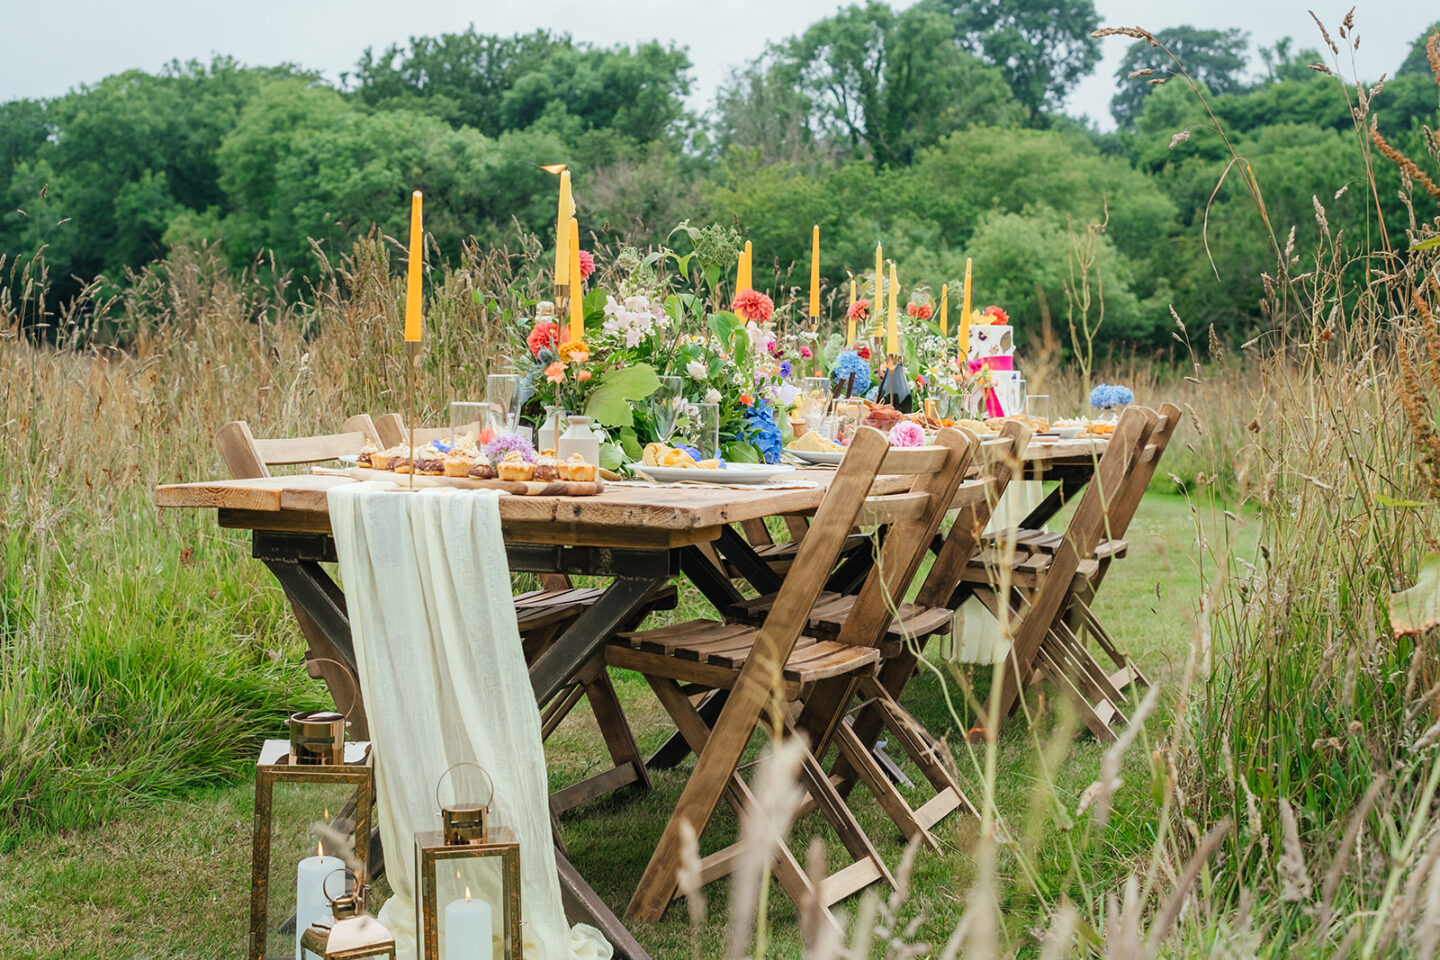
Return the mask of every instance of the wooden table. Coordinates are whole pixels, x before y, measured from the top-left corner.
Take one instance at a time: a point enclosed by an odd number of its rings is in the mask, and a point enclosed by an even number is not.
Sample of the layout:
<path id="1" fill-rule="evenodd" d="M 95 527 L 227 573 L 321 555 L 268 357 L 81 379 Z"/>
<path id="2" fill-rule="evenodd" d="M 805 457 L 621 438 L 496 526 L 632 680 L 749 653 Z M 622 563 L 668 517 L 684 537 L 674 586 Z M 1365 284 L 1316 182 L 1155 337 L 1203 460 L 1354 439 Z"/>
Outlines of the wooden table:
<path id="1" fill-rule="evenodd" d="M 537 702 L 545 704 L 588 662 L 611 634 L 638 614 L 652 592 L 683 572 L 720 611 L 743 596 L 700 548 L 711 544 L 761 591 L 774 590 L 774 575 L 730 524 L 777 515 L 804 514 L 817 508 L 834 470 L 798 470 L 796 475 L 817 485 L 797 488 L 651 487 L 615 484 L 597 496 L 569 498 L 503 496 L 499 506 L 510 570 L 517 572 L 562 573 L 613 578 L 610 587 L 531 664 L 530 677 Z M 159 507 L 216 508 L 220 527 L 252 530 L 252 556 L 264 562 L 318 627 L 339 660 L 355 671 L 355 656 L 343 593 L 320 563 L 336 560 L 326 498 L 330 488 L 357 481 L 336 475 L 295 475 L 246 480 L 224 480 L 161 485 L 155 492 Z M 558 849 L 557 864 L 570 920 L 588 922 L 602 930 L 621 956 L 639 960 L 648 955 Z M 1072 440 L 1032 444 L 1026 458 L 1029 474 L 1061 480 L 1059 490 L 1084 485 L 1105 441 Z M 975 478 L 962 485 L 953 504 L 958 509 L 984 496 L 985 483 Z M 1046 517 L 1063 505 L 1065 495 L 1051 495 L 1056 501 Z"/>

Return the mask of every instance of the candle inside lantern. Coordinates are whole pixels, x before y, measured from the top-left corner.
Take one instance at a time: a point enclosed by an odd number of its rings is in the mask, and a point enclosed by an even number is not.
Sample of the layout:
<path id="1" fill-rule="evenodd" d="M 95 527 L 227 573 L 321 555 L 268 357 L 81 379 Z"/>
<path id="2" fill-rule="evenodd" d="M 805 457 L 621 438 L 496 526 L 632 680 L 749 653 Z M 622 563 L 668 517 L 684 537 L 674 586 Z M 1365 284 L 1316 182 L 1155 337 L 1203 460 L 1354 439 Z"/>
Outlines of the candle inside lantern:
<path id="1" fill-rule="evenodd" d="M 440 960 L 491 960 L 493 953 L 493 938 L 492 909 L 488 902 L 472 898 L 470 889 L 467 885 L 464 899 L 456 899 L 445 907 Z"/>
<path id="2" fill-rule="evenodd" d="M 853 315 L 853 308 L 857 298 L 857 291 L 856 282 L 852 276 L 850 280 L 849 289 L 849 309 L 847 309 L 848 324 L 847 329 L 847 338 L 846 343 L 847 347 L 854 345 L 856 334 L 856 321 Z"/>
<path id="3" fill-rule="evenodd" d="M 816 224 L 812 230 L 812 256 L 809 305 L 809 318 L 819 318 L 819 229 Z"/>
<path id="4" fill-rule="evenodd" d="M 560 184 L 556 226 L 555 281 L 557 286 L 569 283 L 569 245 L 570 241 L 569 222 L 574 213 L 570 171 L 562 170 L 560 174 Z"/>
<path id="5" fill-rule="evenodd" d="M 570 239 L 569 264 L 570 327 L 568 340 L 573 341 L 583 341 L 584 328 L 583 288 L 580 268 L 578 222 L 572 216 L 569 221 L 569 233 Z"/>
<path id="6" fill-rule="evenodd" d="M 311 951 L 301 954 L 300 939 L 305 930 L 317 919 L 332 915 L 325 894 L 324 881 L 333 872 L 344 868 L 344 862 L 338 858 L 324 855 L 322 846 L 318 841 L 316 854 L 301 860 L 297 868 L 296 891 L 295 941 L 295 956 L 304 960 L 318 959 Z"/>
<path id="7" fill-rule="evenodd" d="M 895 264 L 892 260 L 889 265 L 889 311 L 887 332 L 886 349 L 888 355 L 895 356 L 899 354 L 898 342 L 897 291 L 898 287 Z"/>
<path id="8" fill-rule="evenodd" d="M 958 356 L 963 361 L 968 359 L 970 315 L 971 311 L 971 288 L 972 260 L 967 257 L 962 297 L 962 313 L 959 326 L 958 345 Z"/>
<path id="9" fill-rule="evenodd" d="M 413 192 L 407 277 L 406 305 L 404 335 L 404 340 L 417 342 L 422 339 L 422 315 L 421 311 L 423 246 L 422 193 L 418 190 Z"/>

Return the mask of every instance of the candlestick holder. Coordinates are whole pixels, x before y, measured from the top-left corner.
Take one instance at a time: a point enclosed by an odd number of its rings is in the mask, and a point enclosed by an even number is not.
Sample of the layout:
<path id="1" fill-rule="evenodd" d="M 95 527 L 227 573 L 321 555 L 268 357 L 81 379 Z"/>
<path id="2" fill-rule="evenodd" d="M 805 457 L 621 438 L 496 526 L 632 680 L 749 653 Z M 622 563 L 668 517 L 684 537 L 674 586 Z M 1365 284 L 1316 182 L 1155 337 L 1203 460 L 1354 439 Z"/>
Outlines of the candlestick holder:
<path id="1" fill-rule="evenodd" d="M 419 960 L 441 960 L 440 927 L 443 916 L 446 937 L 486 935 L 493 944 L 496 908 L 505 960 L 522 959 L 519 843 L 509 829 L 489 823 L 489 807 L 494 785 L 480 766 L 468 763 L 451 766 L 436 784 L 436 801 L 443 829 L 415 834 L 417 932 L 420 940 Z M 441 788 L 453 773 L 471 770 L 484 779 L 447 805 L 441 801 Z"/>
<path id="2" fill-rule="evenodd" d="M 324 877 L 343 862 L 325 854 L 323 844 L 338 845 L 336 836 L 353 840 L 354 852 L 351 860 L 359 876 L 365 876 L 369 852 L 373 783 L 368 741 L 345 741 L 345 716 L 336 710 L 296 713 L 289 718 L 289 740 L 265 740 L 257 760 L 252 847 L 252 883 L 248 958 L 252 960 L 297 956 L 299 937 L 317 916 L 325 915 Z M 326 824 L 322 831 L 330 838 L 316 842 L 312 827 L 318 822 Z"/>
<path id="3" fill-rule="evenodd" d="M 331 916 L 316 918 L 300 937 L 301 960 L 309 960 L 309 954 L 322 960 L 366 960 L 370 958 L 396 958 L 395 939 L 380 922 L 363 911 L 363 881 L 352 871 L 342 868 L 331 872 L 322 883 L 322 892 L 331 910 Z M 354 887 L 337 897 L 331 898 L 325 883 L 337 873 L 355 878 Z"/>

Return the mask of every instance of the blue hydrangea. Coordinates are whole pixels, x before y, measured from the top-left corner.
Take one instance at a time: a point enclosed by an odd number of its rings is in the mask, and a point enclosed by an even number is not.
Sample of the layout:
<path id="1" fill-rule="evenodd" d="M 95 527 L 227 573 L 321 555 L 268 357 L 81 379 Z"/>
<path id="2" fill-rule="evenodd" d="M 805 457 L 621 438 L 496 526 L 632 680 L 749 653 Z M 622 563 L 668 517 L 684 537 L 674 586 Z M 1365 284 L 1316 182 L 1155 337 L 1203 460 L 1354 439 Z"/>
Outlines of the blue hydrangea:
<path id="1" fill-rule="evenodd" d="M 831 384 L 840 385 L 848 384 L 851 373 L 855 374 L 854 381 L 856 393 L 869 396 L 871 386 L 872 374 L 870 364 L 851 349 L 838 354 L 831 371 Z"/>
<path id="2" fill-rule="evenodd" d="M 1102 384 L 1097 386 L 1092 390 L 1089 400 L 1091 407 L 1097 409 L 1127 405 L 1133 402 L 1134 395 L 1131 389 L 1122 385 L 1112 385 Z"/>
<path id="3" fill-rule="evenodd" d="M 780 461 L 783 444 L 781 433 L 775 418 L 773 409 L 767 400 L 757 399 L 753 405 L 746 410 L 745 417 L 747 426 L 751 435 L 749 439 L 755 444 L 767 464 L 774 464 Z"/>

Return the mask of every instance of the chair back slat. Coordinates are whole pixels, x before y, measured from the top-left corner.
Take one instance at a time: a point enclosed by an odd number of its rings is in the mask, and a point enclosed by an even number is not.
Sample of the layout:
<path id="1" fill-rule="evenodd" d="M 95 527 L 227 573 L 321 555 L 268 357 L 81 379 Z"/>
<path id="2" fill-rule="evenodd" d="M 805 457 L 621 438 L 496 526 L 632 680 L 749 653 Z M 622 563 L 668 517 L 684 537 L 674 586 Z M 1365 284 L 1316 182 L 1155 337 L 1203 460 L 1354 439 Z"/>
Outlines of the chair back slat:
<path id="1" fill-rule="evenodd" d="M 256 479 L 270 476 L 270 466 L 321 463 L 360 452 L 368 435 L 361 431 L 309 437 L 274 439 L 256 439 L 246 421 L 232 421 L 221 428 L 216 437 L 222 456 L 235 479 Z"/>
<path id="2" fill-rule="evenodd" d="M 1180 410 L 1174 403 L 1167 403 L 1162 405 L 1139 460 L 1127 478 L 1125 486 L 1111 504 L 1107 518 L 1107 539 L 1119 539 L 1123 538 L 1136 513 L 1180 418 Z"/>
<path id="3" fill-rule="evenodd" d="M 411 443 L 411 437 L 401 414 L 392 412 L 383 415 L 374 422 L 380 438 L 379 446 L 388 447 Z M 449 441 L 454 432 L 453 427 L 416 427 L 414 434 L 414 444 L 418 447 L 436 441 Z M 479 420 L 460 427 L 460 432 L 479 434 Z"/>
<path id="4" fill-rule="evenodd" d="M 879 472 L 882 475 L 915 475 L 932 473 L 941 470 L 947 463 L 953 452 L 950 448 L 939 444 L 915 447 L 891 447 Z"/>

